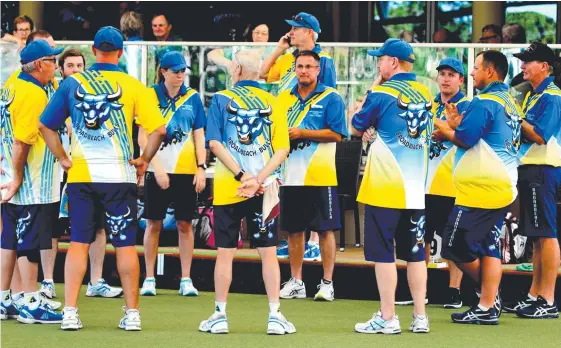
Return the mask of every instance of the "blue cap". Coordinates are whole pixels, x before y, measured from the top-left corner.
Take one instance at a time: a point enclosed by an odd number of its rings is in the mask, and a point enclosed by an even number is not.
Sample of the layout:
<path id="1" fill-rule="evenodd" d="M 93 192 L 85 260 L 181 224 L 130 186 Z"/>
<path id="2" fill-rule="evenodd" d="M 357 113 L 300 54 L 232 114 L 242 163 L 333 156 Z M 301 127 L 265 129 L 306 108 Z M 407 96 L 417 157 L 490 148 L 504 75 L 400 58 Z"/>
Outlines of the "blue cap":
<path id="1" fill-rule="evenodd" d="M 119 30 L 114 27 L 110 26 L 105 26 L 98 30 L 94 38 L 94 48 L 107 52 L 119 50 L 123 48 L 123 35 Z M 105 44 L 102 48 L 101 44 Z"/>
<path id="2" fill-rule="evenodd" d="M 160 67 L 164 69 L 170 69 L 173 71 L 178 71 L 183 69 L 190 68 L 186 63 L 184 56 L 178 51 L 169 51 L 162 56 L 160 63 Z"/>
<path id="3" fill-rule="evenodd" d="M 47 41 L 42 39 L 38 39 L 33 41 L 26 45 L 20 53 L 21 64 L 25 64 L 36 60 L 45 57 L 52 56 L 60 54 L 63 50 L 63 48 L 52 48 Z"/>
<path id="4" fill-rule="evenodd" d="M 302 27 L 310 29 L 319 34 L 321 31 L 319 22 L 316 17 L 310 14 L 304 12 L 300 12 L 295 16 L 291 19 L 284 20 L 293 27 Z"/>
<path id="5" fill-rule="evenodd" d="M 435 69 L 438 71 L 445 68 L 449 68 L 455 71 L 461 75 L 464 76 L 464 71 L 462 62 L 458 59 L 453 57 L 448 57 L 441 60 L 437 68 Z"/>
<path id="6" fill-rule="evenodd" d="M 370 55 L 377 57 L 384 56 L 384 55 L 397 58 L 400 60 L 406 61 L 414 64 L 415 58 L 412 47 L 406 42 L 398 39 L 387 39 L 381 48 L 376 50 L 369 50 L 366 52 Z"/>

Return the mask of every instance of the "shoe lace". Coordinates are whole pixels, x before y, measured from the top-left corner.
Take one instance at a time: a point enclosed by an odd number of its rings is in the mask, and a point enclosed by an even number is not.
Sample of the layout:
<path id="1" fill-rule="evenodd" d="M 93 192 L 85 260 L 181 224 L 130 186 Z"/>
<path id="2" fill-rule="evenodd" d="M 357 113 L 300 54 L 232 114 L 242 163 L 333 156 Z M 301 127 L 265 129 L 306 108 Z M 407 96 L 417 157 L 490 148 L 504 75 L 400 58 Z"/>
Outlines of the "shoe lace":
<path id="1" fill-rule="evenodd" d="M 292 284 L 292 283 L 296 284 L 296 279 L 293 277 L 292 276 L 289 280 L 283 283 L 282 284 L 283 287 L 288 284 Z"/>

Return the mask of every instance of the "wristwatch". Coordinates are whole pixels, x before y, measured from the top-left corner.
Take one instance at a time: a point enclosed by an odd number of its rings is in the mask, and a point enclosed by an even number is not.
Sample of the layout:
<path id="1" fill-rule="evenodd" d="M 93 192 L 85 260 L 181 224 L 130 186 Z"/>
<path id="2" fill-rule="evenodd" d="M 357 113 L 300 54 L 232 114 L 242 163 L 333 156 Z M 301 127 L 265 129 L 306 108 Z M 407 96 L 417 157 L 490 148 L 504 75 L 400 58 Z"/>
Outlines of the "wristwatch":
<path id="1" fill-rule="evenodd" d="M 204 170 L 205 170 L 209 167 L 204 163 L 202 164 L 200 164 L 196 167 L 201 168 Z"/>
<path id="2" fill-rule="evenodd" d="M 245 172 L 242 168 L 239 173 L 237 175 L 236 174 L 234 178 L 236 179 L 234 180 L 241 181 L 241 179 L 245 173 Z"/>

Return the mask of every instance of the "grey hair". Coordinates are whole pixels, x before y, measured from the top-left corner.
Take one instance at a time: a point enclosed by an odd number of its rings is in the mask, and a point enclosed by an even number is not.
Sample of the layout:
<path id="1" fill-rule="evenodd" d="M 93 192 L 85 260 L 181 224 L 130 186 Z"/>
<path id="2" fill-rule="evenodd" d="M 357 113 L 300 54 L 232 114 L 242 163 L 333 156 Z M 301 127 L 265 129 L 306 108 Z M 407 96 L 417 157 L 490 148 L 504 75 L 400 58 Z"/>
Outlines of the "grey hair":
<path id="1" fill-rule="evenodd" d="M 21 70 L 26 73 L 30 73 L 35 71 L 36 70 L 35 66 L 35 62 L 38 60 L 34 60 L 36 61 L 29 62 L 22 65 Z"/>
<path id="2" fill-rule="evenodd" d="M 319 35 L 318 33 L 314 31 L 313 34 L 313 41 L 316 42 L 317 42 Z"/>
<path id="3" fill-rule="evenodd" d="M 141 16 L 137 13 L 133 11 L 128 11 L 123 14 L 120 19 L 120 28 L 123 35 L 126 39 L 135 36 L 143 36 L 143 24 Z"/>
<path id="4" fill-rule="evenodd" d="M 239 64 L 244 69 L 248 72 L 255 73 L 259 73 L 261 68 L 262 60 L 259 52 L 255 50 L 239 50 L 235 55 L 235 59 Z"/>

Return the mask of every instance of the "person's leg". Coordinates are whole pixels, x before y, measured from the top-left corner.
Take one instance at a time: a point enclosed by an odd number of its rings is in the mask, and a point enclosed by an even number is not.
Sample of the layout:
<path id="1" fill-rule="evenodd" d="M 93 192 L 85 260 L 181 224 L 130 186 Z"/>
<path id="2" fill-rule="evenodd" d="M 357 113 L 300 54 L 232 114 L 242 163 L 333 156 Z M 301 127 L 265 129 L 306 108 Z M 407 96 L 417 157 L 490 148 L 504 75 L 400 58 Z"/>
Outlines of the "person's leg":
<path id="1" fill-rule="evenodd" d="M 418 262 L 407 262 L 407 277 L 410 290 L 413 300 L 414 304 L 414 308 L 413 312 L 414 316 L 425 315 L 425 304 L 427 284 L 427 269 L 426 264 L 423 260 Z"/>
<path id="2" fill-rule="evenodd" d="M 38 263 L 39 260 L 29 260 L 28 256 L 18 257 L 18 264 L 22 276 L 22 280 L 23 290 L 25 294 L 33 293 L 37 292 Z"/>
<path id="3" fill-rule="evenodd" d="M 335 262 L 336 256 L 336 242 L 333 230 L 329 230 L 320 234 L 320 249 L 322 258 L 323 270 L 323 279 L 325 280 L 332 281 Z"/>
<path id="4" fill-rule="evenodd" d="M 107 241 L 105 231 L 102 227 L 96 231 L 95 241 L 91 245 L 89 250 L 90 270 L 90 284 L 96 284 L 102 277 L 103 267 Z"/>
<path id="5" fill-rule="evenodd" d="M 289 234 L 288 238 L 289 258 L 291 272 L 291 276 L 296 279 L 302 281 L 302 273 L 303 261 L 305 249 L 305 232 L 294 232 Z"/>
<path id="6" fill-rule="evenodd" d="M 538 242 L 540 246 L 542 257 L 541 277 L 539 287 L 539 295 L 541 296 L 550 303 L 554 302 L 555 286 L 558 275 L 558 273 L 560 262 L 560 253 L 559 244 L 557 238 L 539 238 Z"/>
<path id="7" fill-rule="evenodd" d="M 448 261 L 449 273 L 449 287 L 452 288 L 457 289 L 459 290 L 461 286 L 461 282 L 463 275 L 463 273 L 456 264 L 452 261 Z"/>
<path id="8" fill-rule="evenodd" d="M 144 255 L 146 267 L 146 278 L 154 278 L 155 266 L 157 256 L 159 240 L 160 233 L 162 228 L 163 224 L 162 220 L 153 220 L 147 219 L 146 222 L 147 224 L 144 236 Z"/>
<path id="9" fill-rule="evenodd" d="M 16 250 L 11 250 L 2 248 L 0 251 L 0 255 L 1 263 L 0 267 L 1 273 L 1 278 L 0 290 L 5 291 L 10 289 L 14 290 L 11 286 L 12 281 L 15 267 L 16 265 Z"/>
<path id="10" fill-rule="evenodd" d="M 493 257 L 484 256 L 482 262 L 481 289 L 481 296 L 479 304 L 483 307 L 490 308 L 494 305 L 496 296 L 498 292 L 502 274 L 502 268 L 501 259 Z"/>
<path id="11" fill-rule="evenodd" d="M 217 256 L 214 273 L 215 293 L 215 298 L 216 302 L 221 303 L 226 303 L 230 286 L 232 279 L 232 266 L 234 257 L 237 250 L 236 248 L 222 248 L 218 248 Z"/>
<path id="12" fill-rule="evenodd" d="M 320 236 L 318 232 L 312 231 L 310 233 L 310 237 L 308 241 L 309 242 L 316 243 L 320 243 Z"/>
<path id="13" fill-rule="evenodd" d="M 139 277 L 140 273 L 139 266 L 138 254 L 135 246 L 126 246 L 122 247 L 116 247 L 117 267 L 123 289 L 125 302 L 127 310 L 132 309 L 138 309 L 139 291 Z"/>
<path id="14" fill-rule="evenodd" d="M 533 253 L 532 260 L 533 266 L 532 283 L 528 294 L 536 298 L 540 293 L 540 286 L 542 282 L 542 262 L 543 258 L 542 253 L 542 245 L 537 238 L 533 243 Z"/>
<path id="15" fill-rule="evenodd" d="M 43 274 L 43 278 L 46 280 L 53 280 L 54 276 L 54 268 L 56 257 L 58 250 L 58 238 L 52 238 L 52 242 L 51 249 L 40 250 L 41 258 L 41 263 Z"/>
<path id="16" fill-rule="evenodd" d="M 190 274 L 193 254 L 194 246 L 194 236 L 192 224 L 191 222 L 180 220 L 178 220 L 177 223 L 179 246 L 181 269 L 182 278 L 190 278 Z"/>
<path id="17" fill-rule="evenodd" d="M 64 275 L 65 283 L 64 281 L 65 291 L 65 307 L 70 307 L 77 308 L 77 304 L 80 290 L 87 268 L 89 244 L 85 243 L 71 241 L 66 257 Z M 73 235 L 79 233 L 73 229 Z"/>
<path id="18" fill-rule="evenodd" d="M 382 316 L 383 320 L 391 320 L 395 315 L 395 293 L 397 285 L 397 271 L 395 262 L 391 263 L 387 263 L 377 262 L 375 266 L 376 279 L 380 296 L 380 301 Z"/>
<path id="19" fill-rule="evenodd" d="M 269 303 L 279 303 L 280 281 L 280 269 L 274 246 L 269 247 L 263 247 L 257 248 L 262 261 L 262 274 L 264 282 Z"/>

